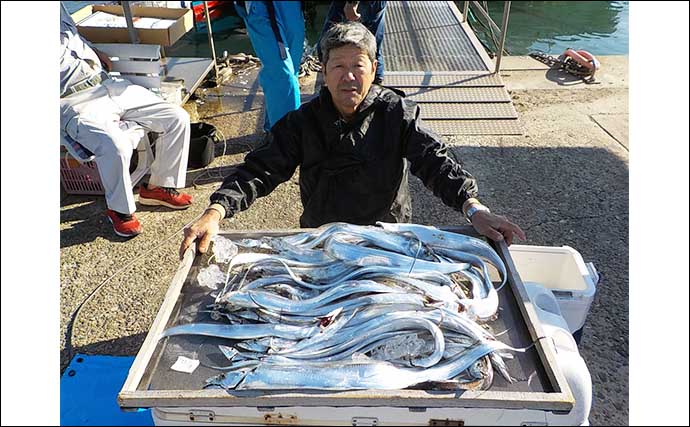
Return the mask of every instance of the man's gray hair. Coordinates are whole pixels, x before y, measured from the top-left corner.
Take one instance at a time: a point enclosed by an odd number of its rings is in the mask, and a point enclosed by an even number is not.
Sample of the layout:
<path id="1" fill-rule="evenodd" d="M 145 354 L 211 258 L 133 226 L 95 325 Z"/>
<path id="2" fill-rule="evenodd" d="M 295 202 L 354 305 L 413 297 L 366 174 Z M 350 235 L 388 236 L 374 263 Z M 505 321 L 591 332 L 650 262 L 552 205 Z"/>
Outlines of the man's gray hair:
<path id="1" fill-rule="evenodd" d="M 325 34 L 320 43 L 324 66 L 328 62 L 330 51 L 333 49 L 348 45 L 354 46 L 367 53 L 368 57 L 374 63 L 376 56 L 376 41 L 374 36 L 362 23 L 351 21 L 340 23 L 334 24 Z"/>

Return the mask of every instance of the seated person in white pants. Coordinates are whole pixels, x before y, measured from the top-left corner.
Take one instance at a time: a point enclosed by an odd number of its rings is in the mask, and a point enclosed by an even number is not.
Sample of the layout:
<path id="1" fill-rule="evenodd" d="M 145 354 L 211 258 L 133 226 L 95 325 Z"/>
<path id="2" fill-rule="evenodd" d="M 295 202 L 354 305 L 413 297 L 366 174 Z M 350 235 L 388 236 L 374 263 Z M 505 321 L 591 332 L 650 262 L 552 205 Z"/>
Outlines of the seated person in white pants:
<path id="1" fill-rule="evenodd" d="M 107 207 L 106 215 L 112 223 L 116 234 L 125 237 L 131 237 L 141 233 L 142 227 L 133 214 L 136 209 L 129 170 L 130 160 L 133 153 L 132 135 L 126 132 L 128 127 L 138 125 L 145 129 L 158 134 L 155 158 L 150 170 L 150 181 L 140 187 L 139 202 L 145 205 L 161 205 L 176 209 L 185 209 L 193 203 L 191 196 L 174 190 L 185 186 L 186 173 L 190 136 L 190 120 L 188 114 L 178 106 L 167 103 L 147 89 L 122 79 L 109 77 L 103 69 L 109 70 L 111 65 L 108 57 L 90 46 L 78 33 L 74 22 L 61 2 L 61 38 L 60 84 L 61 136 L 71 138 L 94 154 L 105 192 Z"/>

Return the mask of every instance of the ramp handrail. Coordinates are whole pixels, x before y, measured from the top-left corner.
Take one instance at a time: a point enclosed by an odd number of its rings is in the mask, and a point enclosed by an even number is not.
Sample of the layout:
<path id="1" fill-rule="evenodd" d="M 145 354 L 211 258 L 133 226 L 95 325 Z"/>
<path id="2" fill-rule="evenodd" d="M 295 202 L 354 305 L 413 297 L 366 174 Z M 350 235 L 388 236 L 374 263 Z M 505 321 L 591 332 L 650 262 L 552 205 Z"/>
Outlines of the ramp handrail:
<path id="1" fill-rule="evenodd" d="M 496 61 L 494 73 L 498 73 L 500 69 L 500 65 L 504 49 L 507 28 L 510 11 L 511 1 L 504 1 L 504 8 L 502 18 L 502 24 L 500 29 L 489 15 L 485 7 L 478 1 L 464 1 L 463 8 L 463 19 L 466 24 L 470 4 L 474 5 L 479 13 L 488 21 L 490 27 L 501 35 L 500 46 L 498 46 L 498 52 L 496 57 Z"/>

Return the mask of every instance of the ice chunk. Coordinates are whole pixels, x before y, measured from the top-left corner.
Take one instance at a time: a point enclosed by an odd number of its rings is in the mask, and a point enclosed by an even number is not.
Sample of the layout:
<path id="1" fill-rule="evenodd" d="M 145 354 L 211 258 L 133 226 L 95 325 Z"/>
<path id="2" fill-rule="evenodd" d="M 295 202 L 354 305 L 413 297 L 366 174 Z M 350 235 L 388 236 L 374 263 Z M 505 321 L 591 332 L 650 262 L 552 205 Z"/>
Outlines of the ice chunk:
<path id="1" fill-rule="evenodd" d="M 198 353 L 194 350 L 190 350 L 185 348 L 181 345 L 171 343 L 167 343 L 165 352 L 174 357 L 177 356 L 177 357 L 181 356 L 185 357 L 189 359 L 198 359 Z"/>
<path id="2" fill-rule="evenodd" d="M 238 246 L 249 249 L 266 249 L 271 250 L 272 248 L 267 242 L 262 239 L 242 239 L 235 242 Z"/>
<path id="3" fill-rule="evenodd" d="M 371 361 L 371 358 L 366 355 L 367 354 L 356 352 L 354 352 L 351 357 L 354 362 L 366 363 Z"/>
<path id="4" fill-rule="evenodd" d="M 235 348 L 227 346 L 221 345 L 218 346 L 218 347 L 226 358 L 231 361 L 238 353 L 238 352 Z"/>
<path id="5" fill-rule="evenodd" d="M 222 271 L 218 265 L 213 264 L 208 267 L 200 270 L 197 276 L 197 279 L 200 286 L 207 287 L 211 289 L 218 289 L 217 284 L 224 283 L 226 275 Z"/>
<path id="6" fill-rule="evenodd" d="M 425 353 L 425 348 L 428 347 L 423 339 L 419 338 L 416 334 L 403 334 L 387 340 L 381 346 L 374 348 L 371 353 L 372 358 L 380 360 L 390 360 L 418 358 Z"/>
<path id="7" fill-rule="evenodd" d="M 215 235 L 212 239 L 213 243 L 213 252 L 217 261 L 223 263 L 230 261 L 238 252 L 238 248 L 236 244 L 231 241 L 232 240 L 226 238 L 219 235 Z"/>

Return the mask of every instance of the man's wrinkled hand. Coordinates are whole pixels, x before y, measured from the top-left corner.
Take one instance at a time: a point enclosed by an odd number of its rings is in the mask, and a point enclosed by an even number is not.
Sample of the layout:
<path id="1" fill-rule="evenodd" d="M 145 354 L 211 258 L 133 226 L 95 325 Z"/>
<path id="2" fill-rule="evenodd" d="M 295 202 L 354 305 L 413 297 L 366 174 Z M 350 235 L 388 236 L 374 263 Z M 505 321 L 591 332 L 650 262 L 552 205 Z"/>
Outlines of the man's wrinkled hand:
<path id="1" fill-rule="evenodd" d="M 344 14 L 348 21 L 357 21 L 360 19 L 361 15 L 358 13 L 357 8 L 357 4 L 351 3 L 346 3 L 343 9 Z"/>
<path id="2" fill-rule="evenodd" d="M 181 244 L 179 252 L 180 259 L 184 258 L 184 254 L 194 241 L 199 240 L 198 249 L 198 253 L 206 253 L 209 247 L 211 239 L 219 230 L 219 223 L 221 219 L 221 214 L 217 211 L 213 209 L 207 209 L 205 213 L 194 223 L 184 230 L 184 238 Z"/>
<path id="3" fill-rule="evenodd" d="M 525 234 L 521 228 L 504 217 L 484 211 L 478 211 L 471 217 L 471 222 L 474 229 L 481 234 L 495 241 L 505 240 L 508 245 L 511 245 L 515 235 L 522 240 L 526 240 Z"/>

